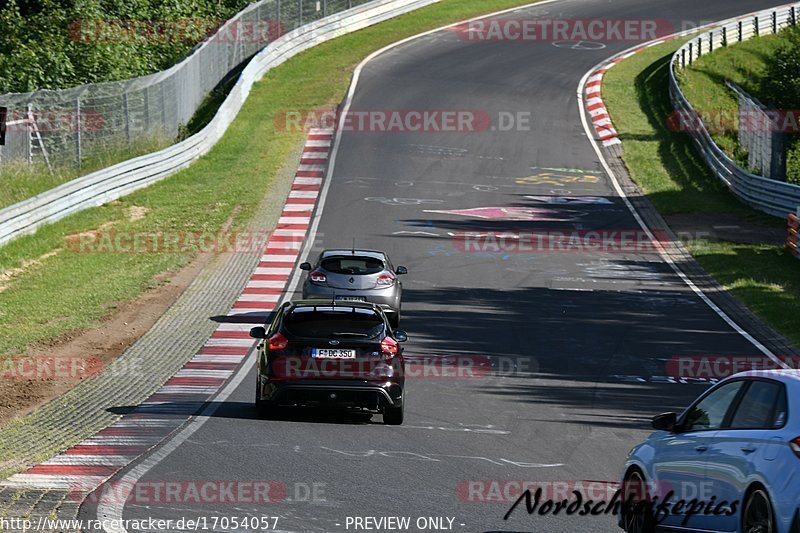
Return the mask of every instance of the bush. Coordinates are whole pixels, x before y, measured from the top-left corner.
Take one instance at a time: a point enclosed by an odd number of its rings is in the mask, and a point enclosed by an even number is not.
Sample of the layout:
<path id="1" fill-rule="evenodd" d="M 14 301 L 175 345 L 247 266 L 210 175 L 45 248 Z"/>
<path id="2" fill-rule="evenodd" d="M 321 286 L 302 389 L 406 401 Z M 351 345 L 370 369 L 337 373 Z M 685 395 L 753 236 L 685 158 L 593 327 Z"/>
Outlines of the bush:
<path id="1" fill-rule="evenodd" d="M 786 171 L 787 182 L 800 185 L 800 140 L 796 135 L 787 148 L 787 157 L 786 161 L 787 173 Z"/>
<path id="2" fill-rule="evenodd" d="M 785 110 L 792 110 L 796 113 L 800 112 L 800 28 L 795 27 L 782 32 L 783 42 L 768 65 L 761 80 L 761 91 L 765 99 L 771 102 L 779 108 Z M 787 158 L 787 182 L 800 184 L 800 139 L 797 133 L 788 137 Z"/>
<path id="3" fill-rule="evenodd" d="M 781 31 L 782 44 L 767 64 L 760 83 L 761 87 L 760 93 L 764 100 L 768 101 L 780 108 L 796 110 L 800 109 L 800 28 L 796 27 Z"/>
<path id="4" fill-rule="evenodd" d="M 124 79 L 162 70 L 181 60 L 204 36 L 202 31 L 195 31 L 189 39 L 184 32 L 177 38 L 167 33 L 154 40 L 142 31 L 125 34 L 125 38 L 94 38 L 96 28 L 108 28 L 107 21 L 141 21 L 146 25 L 151 21 L 200 21 L 210 29 L 215 24 L 228 18 L 247 4 L 247 0 L 10 0 L 0 0 L 0 93 L 33 91 L 37 89 L 58 89 L 89 83 Z M 202 24 L 192 24 L 194 30 Z"/>

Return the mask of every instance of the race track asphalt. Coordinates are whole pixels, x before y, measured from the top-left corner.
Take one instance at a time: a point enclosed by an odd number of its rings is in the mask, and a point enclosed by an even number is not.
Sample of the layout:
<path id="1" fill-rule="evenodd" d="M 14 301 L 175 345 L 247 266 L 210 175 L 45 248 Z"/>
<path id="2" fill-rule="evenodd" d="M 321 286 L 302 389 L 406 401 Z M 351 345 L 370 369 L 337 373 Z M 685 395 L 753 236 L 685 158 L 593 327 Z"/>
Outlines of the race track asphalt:
<path id="1" fill-rule="evenodd" d="M 618 480 L 628 450 L 647 435 L 651 415 L 683 407 L 707 386 L 654 382 L 670 358 L 689 355 L 754 355 L 758 352 L 695 295 L 657 254 L 635 251 L 607 253 L 465 250 L 453 236 L 465 231 L 636 230 L 637 224 L 611 186 L 581 125 L 575 93 L 580 79 L 593 65 L 636 42 L 607 42 L 600 50 L 553 46 L 551 41 L 500 42 L 468 41 L 462 33 L 445 30 L 398 45 L 365 65 L 354 95 L 353 110 L 471 110 L 489 115 L 495 128 L 469 132 L 345 132 L 342 136 L 313 250 L 352 245 L 387 250 L 395 263 L 407 266 L 402 325 L 410 337 L 405 350 L 409 356 L 477 356 L 492 362 L 494 371 L 465 379 L 430 374 L 408 379 L 404 426 L 384 427 L 379 416 L 367 418 L 300 412 L 272 421 L 257 420 L 252 405 L 254 371 L 206 423 L 144 476 L 142 482 L 165 480 L 274 480 L 287 485 L 289 500 L 271 505 L 154 505 L 133 502 L 124 508 L 124 518 L 279 515 L 279 531 L 349 531 L 347 517 L 376 516 L 450 517 L 457 532 L 509 531 L 616 531 L 614 517 L 528 516 L 522 508 L 503 521 L 511 502 L 474 502 L 489 494 L 470 481 L 542 480 Z M 775 5 L 773 0 L 566 0 L 507 13 L 502 18 L 619 19 L 667 19 L 677 30 Z M 528 196 L 598 196 L 607 202 L 590 205 L 549 205 Z M 498 117 L 528 113 L 530 128 L 498 129 Z M 317 499 L 302 496 L 313 483 L 321 493 Z M 643 376 L 644 381 L 620 376 Z"/>

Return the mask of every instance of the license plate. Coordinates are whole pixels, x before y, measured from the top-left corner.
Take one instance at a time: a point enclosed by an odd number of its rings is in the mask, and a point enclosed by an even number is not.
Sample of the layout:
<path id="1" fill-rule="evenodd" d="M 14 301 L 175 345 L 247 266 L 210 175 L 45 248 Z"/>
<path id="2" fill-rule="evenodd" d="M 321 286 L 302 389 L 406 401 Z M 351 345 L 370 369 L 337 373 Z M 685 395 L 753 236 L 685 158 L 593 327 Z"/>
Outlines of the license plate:
<path id="1" fill-rule="evenodd" d="M 356 350 L 352 349 L 316 349 L 312 349 L 312 357 L 317 358 L 330 358 L 347 359 L 351 359 L 356 357 Z"/>
<path id="2" fill-rule="evenodd" d="M 353 296 L 336 296 L 335 299 L 337 301 L 342 301 L 361 302 L 365 302 L 366 298 L 365 297 Z"/>

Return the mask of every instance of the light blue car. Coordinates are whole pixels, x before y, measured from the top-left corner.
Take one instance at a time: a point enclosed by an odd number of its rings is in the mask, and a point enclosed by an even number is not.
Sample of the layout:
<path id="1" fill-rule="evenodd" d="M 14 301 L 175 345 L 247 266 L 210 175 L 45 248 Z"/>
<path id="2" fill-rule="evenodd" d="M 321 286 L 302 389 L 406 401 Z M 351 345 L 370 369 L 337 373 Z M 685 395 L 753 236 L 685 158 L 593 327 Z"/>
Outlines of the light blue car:
<path id="1" fill-rule="evenodd" d="M 632 503 L 623 507 L 619 525 L 628 532 L 669 531 L 737 531 L 749 533 L 800 533 L 800 374 L 800 370 L 764 370 L 740 373 L 719 382 L 708 390 L 680 415 L 665 413 L 653 418 L 654 434 L 631 450 L 624 469 L 622 498 Z"/>

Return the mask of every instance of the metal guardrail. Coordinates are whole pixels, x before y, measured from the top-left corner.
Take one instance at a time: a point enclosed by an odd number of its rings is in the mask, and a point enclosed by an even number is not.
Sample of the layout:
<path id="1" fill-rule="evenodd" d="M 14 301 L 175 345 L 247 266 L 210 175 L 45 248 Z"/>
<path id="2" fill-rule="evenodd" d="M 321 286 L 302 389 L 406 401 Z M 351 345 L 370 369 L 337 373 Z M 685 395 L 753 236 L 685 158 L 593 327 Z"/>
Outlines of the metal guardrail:
<path id="1" fill-rule="evenodd" d="M 243 71 L 239 79 L 209 124 L 198 133 L 179 143 L 157 152 L 138 157 L 76 179 L 26 200 L 0 210 L 0 246 L 21 235 L 32 232 L 44 224 L 51 223 L 76 212 L 109 202 L 152 184 L 188 166 L 195 160 L 209 151 L 225 132 L 240 110 L 252 87 L 267 72 L 298 53 L 323 42 L 434 3 L 440 0 L 375 0 L 338 14 L 332 15 L 293 30 L 270 44 L 255 56 Z"/>
<path id="2" fill-rule="evenodd" d="M 690 134 L 696 146 L 707 164 L 732 193 L 745 203 L 756 209 L 771 215 L 783 218 L 790 212 L 794 212 L 800 204 L 800 186 L 752 174 L 732 160 L 714 141 L 699 115 L 682 92 L 677 81 L 676 73 L 702 56 L 733 42 L 740 42 L 754 37 L 777 33 L 782 28 L 797 25 L 800 14 L 800 3 L 794 3 L 725 22 L 709 31 L 693 38 L 676 51 L 671 60 L 669 87 L 672 104 L 677 113 L 694 119 L 694 127 Z"/>
<path id="3" fill-rule="evenodd" d="M 800 259 L 800 224 L 799 222 L 800 208 L 797 213 L 789 213 L 787 220 L 787 230 L 786 249 L 796 258 Z"/>

